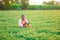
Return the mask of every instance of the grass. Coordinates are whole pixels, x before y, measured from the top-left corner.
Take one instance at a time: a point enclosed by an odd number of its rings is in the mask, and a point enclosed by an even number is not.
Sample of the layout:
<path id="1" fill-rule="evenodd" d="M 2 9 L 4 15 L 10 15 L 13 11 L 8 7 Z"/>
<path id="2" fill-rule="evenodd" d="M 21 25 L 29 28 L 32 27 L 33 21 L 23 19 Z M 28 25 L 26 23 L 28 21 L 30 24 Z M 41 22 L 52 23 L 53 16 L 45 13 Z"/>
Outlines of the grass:
<path id="1" fill-rule="evenodd" d="M 21 10 L 19 11 L 0 11 L 0 40 L 60 40 L 60 10 Z M 29 21 L 32 26 L 32 28 L 18 28 L 18 21 L 20 18 L 21 14 L 25 14 L 26 17 Z"/>

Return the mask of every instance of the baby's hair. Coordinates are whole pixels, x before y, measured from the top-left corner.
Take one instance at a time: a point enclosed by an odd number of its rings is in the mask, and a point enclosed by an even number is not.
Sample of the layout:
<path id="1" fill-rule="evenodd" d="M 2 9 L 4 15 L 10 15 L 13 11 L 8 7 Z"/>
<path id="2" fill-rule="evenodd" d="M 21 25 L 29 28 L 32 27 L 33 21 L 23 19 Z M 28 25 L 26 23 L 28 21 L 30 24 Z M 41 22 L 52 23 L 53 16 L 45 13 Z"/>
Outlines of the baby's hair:
<path id="1" fill-rule="evenodd" d="M 21 17 L 26 15 L 22 14 Z"/>

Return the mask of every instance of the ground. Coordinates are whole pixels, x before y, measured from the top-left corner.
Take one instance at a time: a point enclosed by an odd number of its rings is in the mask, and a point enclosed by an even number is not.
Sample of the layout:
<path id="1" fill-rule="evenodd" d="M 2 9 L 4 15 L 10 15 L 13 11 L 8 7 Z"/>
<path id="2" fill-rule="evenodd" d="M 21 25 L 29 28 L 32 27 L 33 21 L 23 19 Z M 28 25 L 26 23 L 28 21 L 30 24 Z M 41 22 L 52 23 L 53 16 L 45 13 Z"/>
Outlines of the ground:
<path id="1" fill-rule="evenodd" d="M 14 11 L 10 10 L 10 11 L 5 10 L 7 11 L 0 11 L 0 40 L 60 40 L 60 10 L 26 10 Z M 28 19 L 30 24 L 32 27 L 33 28 L 18 28 L 18 21 L 20 18 L 21 14 L 25 14 L 26 18 Z"/>

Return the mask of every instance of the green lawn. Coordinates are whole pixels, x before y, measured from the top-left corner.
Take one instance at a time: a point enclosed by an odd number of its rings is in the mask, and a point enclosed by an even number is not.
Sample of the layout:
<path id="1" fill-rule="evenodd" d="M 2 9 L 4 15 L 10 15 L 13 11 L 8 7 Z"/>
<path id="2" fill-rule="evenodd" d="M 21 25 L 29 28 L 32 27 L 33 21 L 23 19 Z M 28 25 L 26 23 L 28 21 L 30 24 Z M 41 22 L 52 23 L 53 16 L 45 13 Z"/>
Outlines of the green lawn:
<path id="1" fill-rule="evenodd" d="M 0 40 L 60 40 L 60 10 L 22 10 L 20 11 L 0 11 Z M 32 28 L 18 28 L 18 21 L 20 18 L 21 14 L 25 14 L 26 17 L 29 21 L 32 26 Z"/>

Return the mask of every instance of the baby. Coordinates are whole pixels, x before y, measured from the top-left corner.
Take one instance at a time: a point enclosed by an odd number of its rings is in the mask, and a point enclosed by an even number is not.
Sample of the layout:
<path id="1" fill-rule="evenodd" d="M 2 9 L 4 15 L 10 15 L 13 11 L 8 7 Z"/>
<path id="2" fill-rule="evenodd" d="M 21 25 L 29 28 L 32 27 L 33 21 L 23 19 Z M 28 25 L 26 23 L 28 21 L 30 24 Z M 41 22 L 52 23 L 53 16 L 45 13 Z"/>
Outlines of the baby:
<path id="1" fill-rule="evenodd" d="M 18 27 L 24 28 L 29 26 L 28 20 L 26 19 L 24 15 L 21 15 L 21 18 L 18 23 Z"/>

